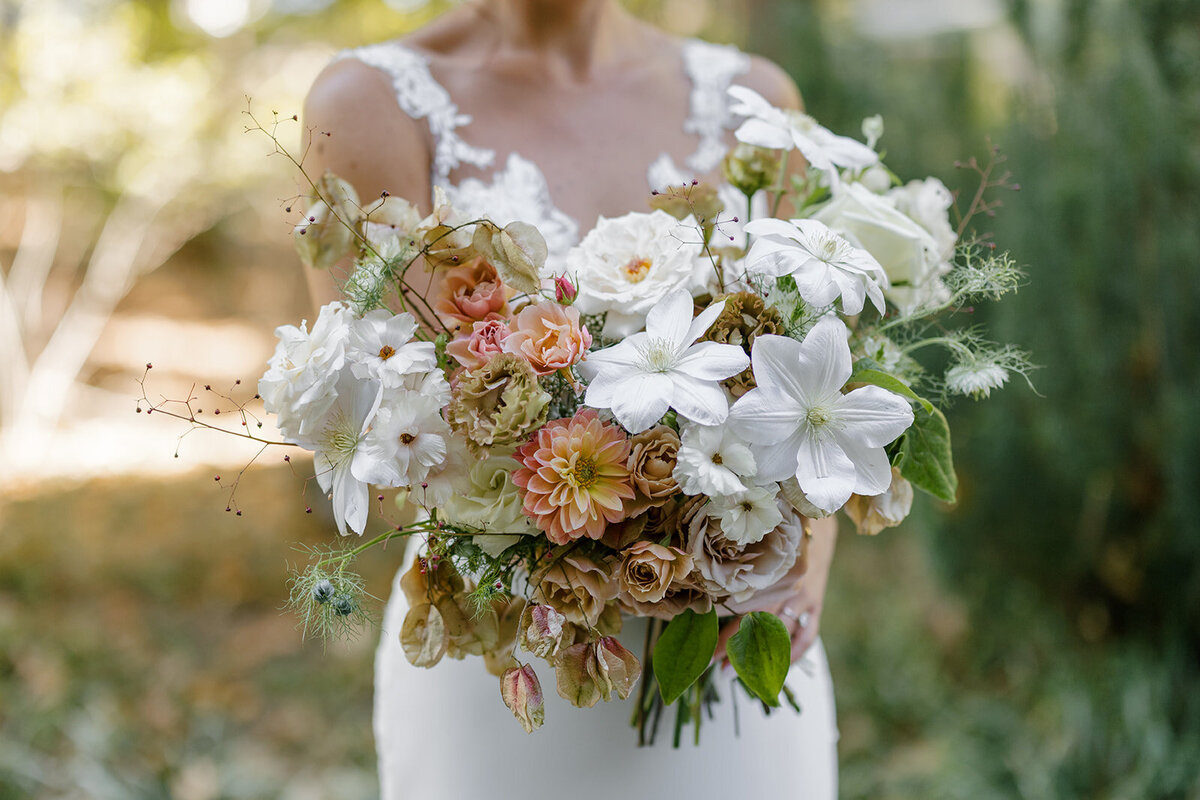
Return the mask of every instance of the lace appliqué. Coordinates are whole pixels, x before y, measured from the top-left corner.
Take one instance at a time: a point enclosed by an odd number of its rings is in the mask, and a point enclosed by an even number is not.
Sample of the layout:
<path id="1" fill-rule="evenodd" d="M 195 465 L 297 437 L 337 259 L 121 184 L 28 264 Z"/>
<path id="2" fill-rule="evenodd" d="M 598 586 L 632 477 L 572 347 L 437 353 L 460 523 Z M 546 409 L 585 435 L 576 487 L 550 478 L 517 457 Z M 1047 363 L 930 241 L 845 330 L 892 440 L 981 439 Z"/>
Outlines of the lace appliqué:
<path id="1" fill-rule="evenodd" d="M 336 56 L 335 60 L 353 58 L 382 71 L 391 78 L 399 106 L 406 114 L 415 119 L 426 119 L 435 145 L 435 151 L 431 167 L 432 185 L 447 186 L 450 172 L 462 164 L 467 164 L 482 168 L 490 166 L 496 157 L 493 151 L 468 145 L 458 134 L 456 129 L 469 123 L 471 116 L 460 112 L 447 91 L 432 77 L 426 57 L 394 42 L 385 42 L 343 51 Z"/>
<path id="2" fill-rule="evenodd" d="M 719 45 L 693 39 L 686 42 L 683 48 L 683 59 L 686 72 L 692 83 L 689 117 L 684 124 L 685 131 L 696 134 L 701 139 L 698 148 L 687 160 L 686 165 L 700 174 L 713 170 L 726 153 L 725 133 L 732 123 L 727 92 L 735 77 L 745 73 L 750 69 L 750 58 L 732 45 Z"/>
<path id="3" fill-rule="evenodd" d="M 448 201 L 469 216 L 485 216 L 501 226 L 517 220 L 535 225 L 545 238 L 549 255 L 547 263 L 552 270 L 562 262 L 568 250 L 578 242 L 578 222 L 553 205 L 545 176 L 536 165 L 517 154 L 509 155 L 504 167 L 493 175 L 489 182 L 474 177 L 465 179 L 455 186 L 446 186 Z"/>

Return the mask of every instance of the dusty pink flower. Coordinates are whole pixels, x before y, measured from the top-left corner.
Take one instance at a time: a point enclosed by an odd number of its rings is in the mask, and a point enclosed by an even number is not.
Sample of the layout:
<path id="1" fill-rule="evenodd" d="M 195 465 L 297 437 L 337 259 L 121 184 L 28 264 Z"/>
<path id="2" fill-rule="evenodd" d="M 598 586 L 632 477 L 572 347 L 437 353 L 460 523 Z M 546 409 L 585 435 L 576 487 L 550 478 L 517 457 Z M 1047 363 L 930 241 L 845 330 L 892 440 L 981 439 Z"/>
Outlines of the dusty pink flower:
<path id="1" fill-rule="evenodd" d="M 508 289 L 501 281 L 495 266 L 482 258 L 478 257 L 458 266 L 445 268 L 442 272 L 434 295 L 434 308 L 447 325 L 453 327 L 491 318 L 492 315 L 507 316 Z"/>
<path id="2" fill-rule="evenodd" d="M 504 352 L 504 342 L 509 337 L 511 332 L 507 324 L 500 318 L 472 322 L 471 332 L 458 337 L 446 346 L 446 352 L 467 369 L 476 369 L 486 364 L 492 356 Z"/>
<path id="3" fill-rule="evenodd" d="M 557 655 L 564 638 L 566 617 L 547 604 L 531 604 L 526 609 L 521 619 L 519 631 L 519 641 L 524 648 L 535 656 L 546 659 L 551 659 Z"/>
<path id="4" fill-rule="evenodd" d="M 594 409 L 582 409 L 573 418 L 552 420 L 540 429 L 531 440 L 517 450 L 514 457 L 524 466 L 513 473 L 513 482 L 522 490 L 524 511 L 553 543 L 562 544 L 584 537 L 600 539 L 608 523 L 620 522 L 626 515 L 623 503 L 635 497 L 626 463 L 630 449 L 629 441 L 618 426 L 600 421 Z"/>
<path id="5" fill-rule="evenodd" d="M 574 644 L 566 649 L 556 664 L 557 689 L 560 695 L 577 707 L 592 707 L 601 699 L 608 701 L 614 692 L 622 700 L 628 697 L 641 674 L 642 667 L 636 658 L 613 637 L 602 637 L 597 641 Z"/>
<path id="6" fill-rule="evenodd" d="M 542 725 L 544 720 L 544 701 L 539 679 L 530 665 L 508 668 L 501 677 L 501 692 L 504 703 L 508 706 L 528 734 Z"/>
<path id="7" fill-rule="evenodd" d="M 592 342 L 592 335 L 581 325 L 579 312 L 576 308 L 548 302 L 528 306 L 518 313 L 514 320 L 512 333 L 504 342 L 504 351 L 525 357 L 538 375 L 546 375 L 570 366 L 583 358 Z"/>

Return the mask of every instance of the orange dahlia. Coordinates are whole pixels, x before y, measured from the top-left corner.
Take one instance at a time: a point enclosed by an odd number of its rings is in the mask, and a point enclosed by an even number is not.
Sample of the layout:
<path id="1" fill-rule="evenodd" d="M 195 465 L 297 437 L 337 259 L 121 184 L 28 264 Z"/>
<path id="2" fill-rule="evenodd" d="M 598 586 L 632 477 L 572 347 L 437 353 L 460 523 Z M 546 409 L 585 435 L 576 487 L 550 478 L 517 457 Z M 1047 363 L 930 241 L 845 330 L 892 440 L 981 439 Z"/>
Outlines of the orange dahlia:
<path id="1" fill-rule="evenodd" d="M 631 449 L 628 439 L 618 426 L 600 421 L 594 409 L 583 409 L 572 418 L 552 420 L 540 429 L 531 440 L 516 451 L 515 458 L 524 465 L 513 473 L 513 482 L 522 490 L 524 511 L 553 543 L 562 544 L 584 537 L 600 539 L 608 524 L 618 522 L 625 518 L 624 502 L 633 499 L 635 495 L 626 463 Z"/>

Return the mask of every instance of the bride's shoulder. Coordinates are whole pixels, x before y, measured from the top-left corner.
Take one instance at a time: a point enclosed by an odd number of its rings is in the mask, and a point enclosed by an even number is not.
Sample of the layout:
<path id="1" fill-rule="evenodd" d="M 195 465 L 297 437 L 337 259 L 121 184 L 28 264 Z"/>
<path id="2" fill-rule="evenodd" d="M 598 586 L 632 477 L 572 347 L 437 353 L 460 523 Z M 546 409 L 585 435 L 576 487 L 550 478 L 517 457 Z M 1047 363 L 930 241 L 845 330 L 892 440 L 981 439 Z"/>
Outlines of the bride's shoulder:
<path id="1" fill-rule="evenodd" d="M 751 55 L 749 69 L 735 82 L 757 92 L 773 105 L 782 108 L 803 109 L 803 104 L 800 92 L 793 78 L 783 68 L 763 56 Z"/>

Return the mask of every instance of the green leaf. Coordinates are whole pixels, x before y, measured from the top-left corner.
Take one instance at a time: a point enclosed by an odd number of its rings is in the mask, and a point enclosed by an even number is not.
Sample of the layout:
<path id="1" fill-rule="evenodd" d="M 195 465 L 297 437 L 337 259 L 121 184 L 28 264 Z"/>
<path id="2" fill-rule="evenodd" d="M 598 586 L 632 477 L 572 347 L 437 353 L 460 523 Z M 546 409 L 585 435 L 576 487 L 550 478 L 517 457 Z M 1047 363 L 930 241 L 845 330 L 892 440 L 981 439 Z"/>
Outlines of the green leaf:
<path id="1" fill-rule="evenodd" d="M 899 467 L 902 475 L 916 487 L 946 502 L 952 503 L 956 501 L 957 479 L 953 464 L 949 426 L 942 412 L 935 408 L 928 412 L 919 407 L 915 412 L 914 424 L 904 434 L 900 452 Z"/>
<path id="2" fill-rule="evenodd" d="M 749 691 L 769 706 L 775 707 L 780 705 L 779 696 L 790 666 L 791 656 L 791 642 L 786 626 L 775 615 L 765 612 L 752 612 L 742 618 L 738 632 L 727 641 L 727 655 L 738 676 Z"/>
<path id="3" fill-rule="evenodd" d="M 864 383 L 877 386 L 917 402 L 928 412 L 934 412 L 934 406 L 927 400 L 920 397 L 898 378 L 888 373 L 865 366 L 866 359 L 862 359 L 856 365 L 856 369 L 846 383 Z"/>
<path id="4" fill-rule="evenodd" d="M 654 672 L 664 703 L 669 705 L 677 699 L 699 678 L 712 662 L 719 636 L 719 625 L 715 608 L 702 616 L 689 609 L 671 620 L 655 644 L 652 659 Z"/>

